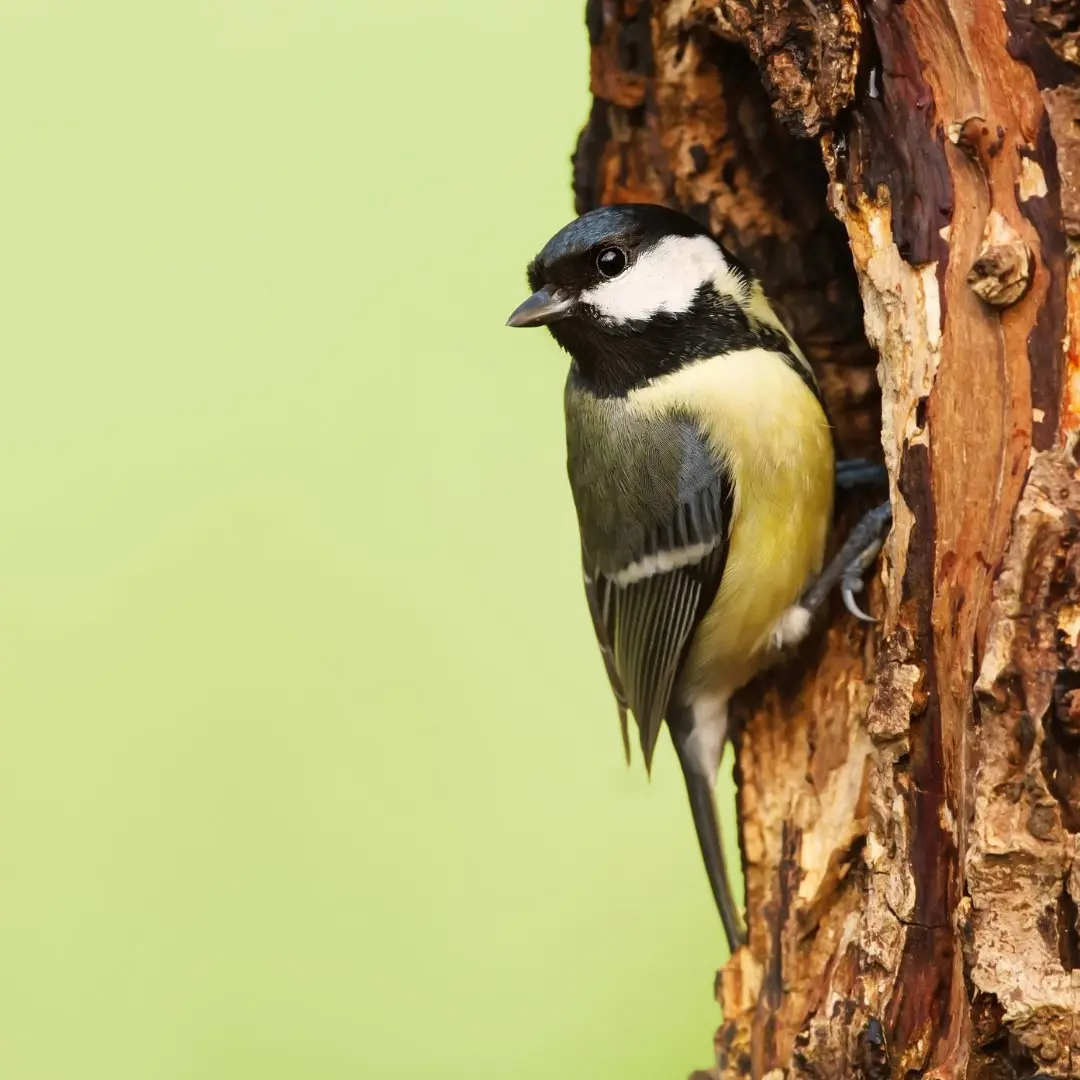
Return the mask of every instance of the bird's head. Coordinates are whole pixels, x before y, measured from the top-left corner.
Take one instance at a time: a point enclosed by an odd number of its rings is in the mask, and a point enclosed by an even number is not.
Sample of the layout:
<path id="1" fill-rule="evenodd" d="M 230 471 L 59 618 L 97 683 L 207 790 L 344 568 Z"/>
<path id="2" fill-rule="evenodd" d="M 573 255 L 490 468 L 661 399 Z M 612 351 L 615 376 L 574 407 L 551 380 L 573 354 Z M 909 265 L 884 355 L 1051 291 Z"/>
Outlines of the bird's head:
<path id="1" fill-rule="evenodd" d="M 573 359 L 576 374 L 598 394 L 615 397 L 696 359 L 751 345 L 754 304 L 761 291 L 745 267 L 692 218 L 665 207 L 638 203 L 598 208 L 579 217 L 554 235 L 527 268 L 531 295 L 509 316 L 508 325 L 516 327 L 546 326 Z"/>

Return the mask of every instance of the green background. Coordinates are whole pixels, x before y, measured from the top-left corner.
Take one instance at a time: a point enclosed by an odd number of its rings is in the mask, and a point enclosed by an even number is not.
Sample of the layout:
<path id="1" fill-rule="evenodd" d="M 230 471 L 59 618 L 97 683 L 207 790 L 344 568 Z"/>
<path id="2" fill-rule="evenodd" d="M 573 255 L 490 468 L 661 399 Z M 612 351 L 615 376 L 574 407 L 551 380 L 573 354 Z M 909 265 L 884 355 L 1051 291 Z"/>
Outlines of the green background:
<path id="1" fill-rule="evenodd" d="M 503 319 L 524 295 L 523 264 L 571 214 L 568 155 L 588 108 L 583 0 L 542 4 L 235 0 L 168 4 L 5 0 L 0 18 L 0 357 L 0 487 L 5 501 L 0 551 L 0 1076 L 14 1080 L 148 1080 L 152 1078 L 679 1078 L 711 1061 L 713 972 L 724 956 L 673 755 L 665 738 L 652 780 L 623 766 L 615 716 L 579 586 L 575 524 L 565 476 L 560 397 L 566 362 L 545 333 L 506 330 Z"/>

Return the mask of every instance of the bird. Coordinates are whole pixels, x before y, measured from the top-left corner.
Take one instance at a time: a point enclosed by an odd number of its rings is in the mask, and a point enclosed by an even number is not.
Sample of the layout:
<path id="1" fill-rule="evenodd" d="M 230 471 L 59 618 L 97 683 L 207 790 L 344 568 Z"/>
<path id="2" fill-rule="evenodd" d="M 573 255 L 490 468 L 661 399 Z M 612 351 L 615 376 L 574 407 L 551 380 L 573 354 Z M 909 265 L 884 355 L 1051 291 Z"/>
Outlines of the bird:
<path id="1" fill-rule="evenodd" d="M 700 222 L 667 206 L 626 202 L 585 212 L 557 232 L 527 266 L 530 295 L 507 319 L 509 327 L 545 327 L 571 360 L 564 391 L 568 476 L 579 526 L 582 573 L 589 613 L 618 711 L 625 756 L 630 761 L 628 714 L 635 722 L 645 767 L 650 772 L 661 728 L 666 724 L 676 750 L 711 891 L 732 952 L 746 942 L 745 923 L 731 889 L 720 839 L 715 788 L 721 756 L 731 733 L 729 706 L 734 693 L 805 638 L 829 591 L 839 584 L 849 610 L 868 619 L 853 600 L 890 520 L 888 502 L 864 518 L 828 568 L 825 564 L 837 486 L 880 478 L 880 468 L 860 460 L 837 464 L 833 435 L 814 370 L 766 297 L 759 279 Z"/>

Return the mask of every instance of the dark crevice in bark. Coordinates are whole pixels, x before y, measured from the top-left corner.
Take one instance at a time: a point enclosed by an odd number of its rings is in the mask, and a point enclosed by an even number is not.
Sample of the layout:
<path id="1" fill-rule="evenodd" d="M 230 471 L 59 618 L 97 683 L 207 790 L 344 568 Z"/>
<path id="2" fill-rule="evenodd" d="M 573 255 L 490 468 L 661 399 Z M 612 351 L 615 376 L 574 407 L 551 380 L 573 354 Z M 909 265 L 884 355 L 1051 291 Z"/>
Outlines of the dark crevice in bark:
<path id="1" fill-rule="evenodd" d="M 946 1030 L 951 997 L 953 939 L 950 916 L 955 904 L 957 851 L 953 837 L 943 829 L 946 779 L 932 627 L 930 622 L 936 531 L 929 453 L 925 446 L 911 446 L 902 459 L 899 488 L 914 517 L 903 584 L 904 605 L 911 611 L 915 632 L 914 651 L 925 658 L 922 682 L 926 705 L 913 718 L 908 791 L 909 813 L 912 823 L 911 866 L 915 884 L 914 914 L 902 920 L 909 928 L 897 982 L 905 989 L 893 997 L 889 1014 L 890 1040 L 904 1047 L 918 1041 L 928 1002 L 934 1002 L 941 1030 Z"/>
<path id="2" fill-rule="evenodd" d="M 1079 912 L 1075 901 L 1069 892 L 1067 881 L 1063 881 L 1056 909 L 1056 937 L 1059 957 L 1065 971 L 1071 972 L 1080 967 L 1080 929 L 1078 925 Z"/>
<path id="3" fill-rule="evenodd" d="M 1080 728 L 1077 724 L 1077 707 L 1080 703 L 1080 673 L 1063 669 L 1058 672 L 1055 683 L 1053 705 L 1046 719 L 1042 751 L 1042 769 L 1048 790 L 1058 802 L 1063 825 L 1071 833 L 1080 833 Z"/>
<path id="4" fill-rule="evenodd" d="M 877 74 L 856 108 L 849 111 L 840 129 L 845 141 L 843 181 L 850 201 L 861 192 L 875 199 L 882 188 L 890 192 L 893 236 L 902 257 L 913 264 L 940 262 L 948 251 L 940 232 L 952 217 L 953 191 L 932 93 L 922 76 L 922 64 L 902 8 L 888 0 L 867 0 L 865 7 L 869 40 L 873 42 L 871 75 Z"/>
<path id="5" fill-rule="evenodd" d="M 1060 329 L 1065 319 L 1067 264 L 1066 237 L 1061 227 L 1062 217 L 1059 171 L 1048 116 L 1043 116 L 1035 148 L 1025 156 L 1042 170 L 1047 190 L 1046 195 L 1033 195 L 1019 202 L 1021 212 L 1033 226 L 1038 234 L 1042 260 L 1051 271 L 1047 294 L 1029 339 L 1029 353 L 1033 360 L 1031 368 L 1033 406 L 1043 414 L 1034 424 L 1033 442 L 1037 449 L 1046 450 L 1053 444 L 1060 420 L 1059 412 L 1064 374 L 1064 351 Z"/>

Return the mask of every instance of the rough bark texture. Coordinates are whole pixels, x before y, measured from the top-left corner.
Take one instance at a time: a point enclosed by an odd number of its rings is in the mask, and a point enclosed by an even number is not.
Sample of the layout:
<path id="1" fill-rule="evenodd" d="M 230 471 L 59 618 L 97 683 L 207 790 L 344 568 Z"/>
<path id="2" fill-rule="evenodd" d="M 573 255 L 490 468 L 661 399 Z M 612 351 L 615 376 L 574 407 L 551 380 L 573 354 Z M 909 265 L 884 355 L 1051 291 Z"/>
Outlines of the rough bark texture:
<path id="1" fill-rule="evenodd" d="M 573 160 L 577 208 L 628 200 L 668 201 L 708 221 L 721 240 L 752 265 L 818 367 L 843 455 L 885 454 L 896 521 L 869 599 L 882 622 L 869 632 L 840 612 L 786 675 L 745 693 L 737 772 L 751 942 L 724 967 L 716 986 L 723 1013 L 712 1076 L 768 1079 L 1080 1077 L 1080 472 L 1075 451 L 1080 399 L 1080 0 L 609 0 L 588 0 L 594 104 Z M 845 504 L 838 533 L 861 507 Z"/>

